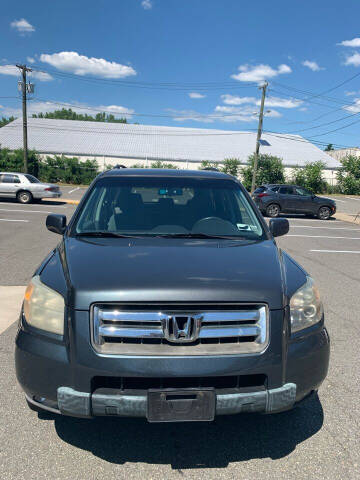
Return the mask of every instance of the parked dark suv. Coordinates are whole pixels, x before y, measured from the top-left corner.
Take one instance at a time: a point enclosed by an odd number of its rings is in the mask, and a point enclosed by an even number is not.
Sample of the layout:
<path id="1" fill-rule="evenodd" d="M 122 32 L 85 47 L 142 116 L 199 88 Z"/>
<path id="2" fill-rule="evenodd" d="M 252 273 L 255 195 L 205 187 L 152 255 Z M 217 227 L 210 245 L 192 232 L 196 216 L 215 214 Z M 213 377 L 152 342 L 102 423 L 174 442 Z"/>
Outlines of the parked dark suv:
<path id="1" fill-rule="evenodd" d="M 323 220 L 329 219 L 336 211 L 336 204 L 334 200 L 328 198 L 316 196 L 306 189 L 302 187 L 294 185 L 270 184 L 259 186 L 253 193 L 253 198 L 256 204 L 262 213 L 270 217 L 276 217 L 281 213 L 300 213 L 315 216 Z"/>
<path id="2" fill-rule="evenodd" d="M 268 226 L 243 186 L 233 177 L 219 172 L 142 169 L 115 169 L 99 175 L 89 188 L 68 225 L 64 215 L 48 215 L 46 228 L 61 235 L 61 241 L 37 269 L 26 290 L 16 341 L 16 373 L 31 409 L 81 417 L 108 416 L 146 417 L 150 422 L 171 421 L 210 421 L 217 415 L 251 412 L 273 413 L 289 409 L 319 388 L 327 373 L 329 357 L 329 339 L 324 323 L 323 306 L 313 279 L 285 252 L 277 247 L 273 237 L 288 233 L 288 219 L 272 219 Z"/>

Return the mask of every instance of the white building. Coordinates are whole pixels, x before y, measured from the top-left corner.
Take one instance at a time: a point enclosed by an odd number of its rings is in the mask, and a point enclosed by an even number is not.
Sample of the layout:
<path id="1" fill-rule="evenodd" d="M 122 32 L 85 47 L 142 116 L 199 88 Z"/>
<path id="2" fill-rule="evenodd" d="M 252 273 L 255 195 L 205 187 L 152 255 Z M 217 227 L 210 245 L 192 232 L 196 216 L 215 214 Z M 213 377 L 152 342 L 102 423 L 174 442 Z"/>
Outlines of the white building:
<path id="1" fill-rule="evenodd" d="M 56 155 L 76 156 L 83 160 L 96 159 L 101 169 L 105 165 L 121 163 L 128 167 L 137 164 L 149 165 L 155 161 L 164 161 L 174 163 L 180 168 L 198 168 L 203 160 L 221 163 L 228 158 L 236 158 L 245 165 L 249 156 L 254 152 L 256 141 L 256 133 L 243 131 L 230 131 L 205 129 L 140 125 L 115 123 L 28 118 L 28 146 L 43 155 Z M 297 166 L 303 167 L 307 162 L 323 161 L 326 166 L 323 178 L 332 183 L 336 176 L 336 170 L 340 165 L 338 161 L 299 135 L 263 133 L 261 143 L 260 152 L 282 158 L 286 174 L 290 175 L 291 169 Z M 22 148 L 22 120 L 18 119 L 0 129 L 0 146 L 12 149 Z"/>

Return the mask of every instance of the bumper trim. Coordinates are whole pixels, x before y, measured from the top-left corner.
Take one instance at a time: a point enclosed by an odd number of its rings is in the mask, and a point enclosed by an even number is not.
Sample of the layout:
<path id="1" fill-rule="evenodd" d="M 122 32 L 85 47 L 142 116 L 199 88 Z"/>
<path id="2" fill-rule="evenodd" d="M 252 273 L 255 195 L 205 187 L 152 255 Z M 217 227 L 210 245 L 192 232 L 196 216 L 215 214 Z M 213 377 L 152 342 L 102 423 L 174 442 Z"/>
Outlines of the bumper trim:
<path id="1" fill-rule="evenodd" d="M 40 408 L 44 410 L 48 411 L 52 413 L 61 414 L 60 410 L 55 408 L 50 407 L 41 403 L 36 401 L 28 395 L 25 392 L 25 397 L 27 401 L 36 407 Z"/>
<path id="2" fill-rule="evenodd" d="M 79 392 L 67 387 L 60 387 L 58 390 L 58 401 L 59 409 L 62 414 L 80 417 L 105 416 L 109 416 L 146 417 L 147 407 L 147 395 L 116 395 L 92 394 L 84 392 Z M 274 413 L 292 408 L 295 402 L 296 394 L 296 385 L 293 383 L 287 383 L 281 387 L 259 392 L 240 393 L 232 394 L 220 394 L 216 396 L 216 415 L 236 414 L 246 412 L 253 412 Z M 38 407 L 43 407 L 39 403 Z"/>

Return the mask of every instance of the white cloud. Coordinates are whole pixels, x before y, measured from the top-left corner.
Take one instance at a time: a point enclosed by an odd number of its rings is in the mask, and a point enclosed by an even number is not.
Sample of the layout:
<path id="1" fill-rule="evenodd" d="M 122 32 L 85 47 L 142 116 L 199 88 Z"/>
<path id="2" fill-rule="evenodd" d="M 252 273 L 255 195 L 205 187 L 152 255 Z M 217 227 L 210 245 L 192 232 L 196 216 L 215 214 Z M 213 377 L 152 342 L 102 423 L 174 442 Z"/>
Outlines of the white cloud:
<path id="1" fill-rule="evenodd" d="M 19 20 L 15 20 L 10 23 L 10 26 L 21 34 L 30 33 L 34 32 L 35 30 L 34 26 L 33 26 L 25 19 L 23 18 Z"/>
<path id="2" fill-rule="evenodd" d="M 48 81 L 53 80 L 53 77 L 49 74 L 45 72 L 38 71 L 28 72 L 28 78 L 32 78 L 36 79 L 40 81 Z M 14 65 L 2 65 L 4 66 L 0 66 L 0 74 L 7 75 L 15 76 L 19 76 L 20 72 L 18 68 Z"/>
<path id="3" fill-rule="evenodd" d="M 292 108 L 296 108 L 300 106 L 303 102 L 301 100 L 293 99 L 284 99 L 276 97 L 268 96 L 270 97 L 266 97 L 265 104 L 266 107 Z M 254 97 L 242 97 L 225 94 L 221 96 L 223 102 L 227 105 L 238 105 L 251 104 L 255 105 L 260 106 L 261 101 Z"/>
<path id="4" fill-rule="evenodd" d="M 102 58 L 88 57 L 84 55 L 80 55 L 76 52 L 63 51 L 58 53 L 50 54 L 41 54 L 40 59 L 42 62 L 47 63 L 60 70 L 66 72 L 68 72 L 83 76 L 86 75 L 94 75 L 99 77 L 112 79 L 115 78 L 121 78 L 136 75 L 136 71 L 130 66 L 108 61 Z"/>
<path id="5" fill-rule="evenodd" d="M 254 97 L 242 97 L 236 96 L 229 94 L 223 94 L 225 95 L 221 95 L 221 98 L 226 105 L 240 105 L 249 103 L 254 104 L 256 104 L 257 99 Z"/>
<path id="6" fill-rule="evenodd" d="M 39 102 L 33 101 L 28 103 L 28 115 L 30 116 L 35 113 L 41 113 L 50 112 L 64 108 L 69 108 L 78 113 L 96 115 L 99 111 L 114 114 L 115 116 L 131 118 L 135 110 L 117 105 L 105 105 L 93 106 L 76 102 L 70 104 L 66 102 L 59 102 L 58 104 L 50 102 Z M 1 108 L 0 114 L 8 116 L 20 116 L 22 112 L 20 108 L 4 107 Z"/>
<path id="7" fill-rule="evenodd" d="M 316 71 L 324 70 L 324 68 L 319 66 L 317 62 L 315 61 L 306 60 L 302 62 L 302 65 L 306 67 L 315 72 Z"/>
<path id="8" fill-rule="evenodd" d="M 206 97 L 207 96 L 200 93 L 195 92 L 191 92 L 188 94 L 190 98 L 195 99 L 201 99 Z"/>
<path id="9" fill-rule="evenodd" d="M 28 56 L 27 59 L 28 62 L 32 64 L 35 63 L 35 58 Z"/>
<path id="10" fill-rule="evenodd" d="M 292 72 L 291 68 L 287 64 L 282 64 L 277 67 L 277 69 L 272 68 L 270 65 L 262 64 L 251 66 L 253 65 L 245 64 L 238 67 L 239 73 L 231 75 L 231 79 L 232 78 L 239 81 L 248 82 L 261 82 L 267 79 L 273 78 L 281 74 L 287 74 Z"/>
<path id="11" fill-rule="evenodd" d="M 352 113 L 359 113 L 360 111 L 360 98 L 355 98 L 354 101 L 353 105 L 348 106 L 344 107 L 344 110 L 348 111 Z"/>
<path id="12" fill-rule="evenodd" d="M 303 103 L 301 100 L 293 99 L 284 99 L 276 97 L 270 97 L 270 96 L 265 99 L 265 106 L 268 107 L 275 107 L 291 109 L 291 108 L 295 108 L 299 107 Z M 256 105 L 260 105 L 260 100 L 258 100 Z"/>
<path id="13" fill-rule="evenodd" d="M 345 65 L 352 65 L 358 67 L 356 66 L 360 66 L 360 53 L 357 53 L 357 52 L 352 55 L 347 57 L 345 61 Z"/>
<path id="14" fill-rule="evenodd" d="M 347 47 L 360 47 L 360 38 L 354 38 L 351 40 L 345 40 L 337 44 L 338 45 L 344 46 Z"/>
<path id="15" fill-rule="evenodd" d="M 360 94 L 360 91 L 346 91 L 344 92 L 346 96 L 353 96 L 359 94 Z"/>
<path id="16" fill-rule="evenodd" d="M 142 0 L 141 5 L 145 10 L 147 10 L 151 9 L 153 5 L 152 6 L 152 1 L 150 0 Z"/>

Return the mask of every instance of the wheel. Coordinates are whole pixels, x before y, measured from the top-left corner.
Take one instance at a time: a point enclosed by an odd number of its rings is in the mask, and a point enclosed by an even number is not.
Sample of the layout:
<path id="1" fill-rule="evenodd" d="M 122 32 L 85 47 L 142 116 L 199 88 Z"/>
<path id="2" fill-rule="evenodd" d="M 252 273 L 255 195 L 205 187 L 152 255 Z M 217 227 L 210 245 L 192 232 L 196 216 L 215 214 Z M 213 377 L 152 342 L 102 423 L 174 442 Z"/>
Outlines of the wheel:
<path id="1" fill-rule="evenodd" d="M 279 213 L 280 213 L 280 209 L 279 205 L 275 204 L 270 204 L 266 209 L 266 215 L 273 218 L 278 217 Z"/>
<path id="2" fill-rule="evenodd" d="M 329 207 L 323 206 L 322 208 L 321 206 L 318 212 L 318 218 L 322 220 L 327 220 L 329 219 L 331 215 L 331 211 Z"/>
<path id="3" fill-rule="evenodd" d="M 26 191 L 21 191 L 17 193 L 17 201 L 20 203 L 24 204 L 28 204 L 32 202 L 33 198 L 32 194 L 30 192 Z"/>

